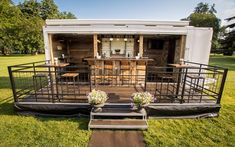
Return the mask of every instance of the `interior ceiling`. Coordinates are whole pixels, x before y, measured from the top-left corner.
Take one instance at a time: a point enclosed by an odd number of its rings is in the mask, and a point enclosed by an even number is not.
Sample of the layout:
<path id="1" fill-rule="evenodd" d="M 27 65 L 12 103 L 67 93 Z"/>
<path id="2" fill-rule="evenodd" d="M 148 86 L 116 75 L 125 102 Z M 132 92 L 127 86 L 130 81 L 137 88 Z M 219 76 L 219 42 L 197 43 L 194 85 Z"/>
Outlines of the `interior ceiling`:
<path id="1" fill-rule="evenodd" d="M 53 35 L 54 39 L 59 40 L 80 40 L 84 38 L 89 39 L 87 38 L 93 39 L 93 35 L 88 35 L 72 34 L 55 34 Z M 180 38 L 180 35 L 168 35 L 158 34 L 156 35 L 144 35 L 144 38 L 154 38 L 159 39 L 157 38 L 166 39 L 176 39 Z M 131 38 L 137 38 L 137 40 L 139 35 L 99 35 L 97 36 L 102 38 L 105 37 L 109 37 L 107 36 L 114 38 L 126 38 L 124 37 Z"/>
<path id="2" fill-rule="evenodd" d="M 93 35 L 87 35 L 73 34 L 54 34 L 53 37 L 57 40 L 80 40 L 84 38 L 88 39 L 86 38 L 88 38 L 92 39 L 93 37 Z"/>
<path id="3" fill-rule="evenodd" d="M 166 39 L 176 39 L 180 38 L 180 35 L 169 35 L 165 34 L 167 35 L 162 34 L 159 34 L 155 35 L 144 35 L 144 38 L 152 38 L 156 39 L 154 38 L 159 39 L 157 38 Z"/>

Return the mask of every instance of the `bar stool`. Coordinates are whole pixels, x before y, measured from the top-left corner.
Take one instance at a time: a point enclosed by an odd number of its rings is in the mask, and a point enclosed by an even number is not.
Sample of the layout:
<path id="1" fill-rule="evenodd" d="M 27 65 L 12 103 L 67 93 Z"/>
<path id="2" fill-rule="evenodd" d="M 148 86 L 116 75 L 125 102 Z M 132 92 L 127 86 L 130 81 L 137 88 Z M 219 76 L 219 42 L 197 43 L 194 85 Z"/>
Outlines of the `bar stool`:
<path id="1" fill-rule="evenodd" d="M 131 82 L 132 84 L 132 77 L 131 73 L 132 69 L 129 61 L 123 60 L 125 61 L 120 61 L 120 80 L 123 86 L 126 82 L 128 86 L 129 85 L 130 85 Z"/>
<path id="2" fill-rule="evenodd" d="M 160 100 L 164 98 L 169 98 L 171 102 L 174 102 L 176 97 L 177 97 L 176 90 L 176 84 L 174 82 L 174 77 L 171 73 L 163 72 L 165 73 L 160 73 L 157 75 L 157 79 L 159 82 L 156 82 L 155 96 L 156 95 L 158 95 L 158 102 L 162 101 Z M 158 83 L 160 82 L 160 84 Z"/>
<path id="3" fill-rule="evenodd" d="M 49 102 L 50 100 L 49 92 L 48 81 L 47 74 L 37 74 L 33 75 L 33 82 L 35 97 L 36 102 L 38 99 L 38 95 L 47 95 L 48 97 Z M 44 89 L 48 91 L 43 91 L 45 90 L 42 88 L 45 88 L 46 86 L 46 89 Z"/>
<path id="4" fill-rule="evenodd" d="M 198 75 L 186 75 L 186 78 L 190 79 L 188 81 L 187 79 L 188 91 L 188 103 L 190 100 L 190 96 L 192 100 L 195 93 L 201 93 L 199 96 L 198 94 L 196 95 L 200 97 L 200 103 L 202 98 L 204 86 L 205 81 L 205 77 Z"/>
<path id="5" fill-rule="evenodd" d="M 77 91 L 76 84 L 76 77 L 78 81 L 78 94 L 80 94 L 79 79 L 79 73 L 66 73 L 60 76 L 63 78 L 65 78 L 66 85 L 66 89 L 65 90 L 63 86 L 62 87 L 62 99 L 64 95 L 64 91 L 66 90 L 67 93 L 65 95 L 68 94 L 66 95 L 70 95 L 70 90 L 74 90 L 73 91 L 75 99 L 76 97 L 76 89 Z M 70 85 L 69 81 L 72 80 L 72 84 L 71 89 L 69 87 L 69 83 Z"/>
<path id="6" fill-rule="evenodd" d="M 145 62 L 141 61 L 143 62 L 139 61 L 137 61 L 136 64 L 136 76 L 135 80 L 136 84 L 143 83 L 145 82 L 146 67 Z"/>
<path id="7" fill-rule="evenodd" d="M 91 65 L 91 82 L 92 80 L 95 85 L 102 82 L 103 77 L 102 72 L 102 67 L 99 63 L 95 61 L 93 65 Z"/>
<path id="8" fill-rule="evenodd" d="M 104 77 L 103 81 L 107 84 L 111 84 L 112 85 L 113 84 L 113 80 L 115 76 L 113 72 L 113 62 L 111 61 L 104 61 L 104 75 L 103 79 Z"/>

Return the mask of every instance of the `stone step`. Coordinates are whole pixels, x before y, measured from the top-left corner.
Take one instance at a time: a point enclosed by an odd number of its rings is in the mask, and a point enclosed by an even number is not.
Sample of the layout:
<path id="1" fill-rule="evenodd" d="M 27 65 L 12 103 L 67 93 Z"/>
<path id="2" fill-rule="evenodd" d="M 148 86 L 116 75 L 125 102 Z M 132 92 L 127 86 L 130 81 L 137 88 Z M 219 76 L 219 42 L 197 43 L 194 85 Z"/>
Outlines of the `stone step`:
<path id="1" fill-rule="evenodd" d="M 136 129 L 134 130 L 139 129 L 144 130 L 148 128 L 147 122 L 146 120 L 134 119 L 118 119 L 120 120 L 114 119 L 92 119 L 94 120 L 90 120 L 88 127 L 90 129 Z"/>

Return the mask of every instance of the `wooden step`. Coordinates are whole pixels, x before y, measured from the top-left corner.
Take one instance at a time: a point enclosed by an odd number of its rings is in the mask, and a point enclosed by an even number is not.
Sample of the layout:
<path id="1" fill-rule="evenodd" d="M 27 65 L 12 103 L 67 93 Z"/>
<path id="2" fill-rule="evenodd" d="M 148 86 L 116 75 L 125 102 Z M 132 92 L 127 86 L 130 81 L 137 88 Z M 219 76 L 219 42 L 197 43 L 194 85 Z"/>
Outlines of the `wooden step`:
<path id="1" fill-rule="evenodd" d="M 94 120 L 90 120 L 89 125 L 89 129 L 147 129 L 148 127 L 147 122 L 146 120 L 128 119 L 120 119 L 122 120 L 118 119 L 119 120 L 115 119 L 92 119 Z"/>
<path id="2" fill-rule="evenodd" d="M 91 115 L 92 116 L 126 116 L 133 117 L 137 116 L 144 117 L 144 119 L 146 115 L 146 111 L 145 110 L 140 112 L 137 111 L 130 108 L 103 108 L 101 112 L 94 112 L 92 108 Z"/>

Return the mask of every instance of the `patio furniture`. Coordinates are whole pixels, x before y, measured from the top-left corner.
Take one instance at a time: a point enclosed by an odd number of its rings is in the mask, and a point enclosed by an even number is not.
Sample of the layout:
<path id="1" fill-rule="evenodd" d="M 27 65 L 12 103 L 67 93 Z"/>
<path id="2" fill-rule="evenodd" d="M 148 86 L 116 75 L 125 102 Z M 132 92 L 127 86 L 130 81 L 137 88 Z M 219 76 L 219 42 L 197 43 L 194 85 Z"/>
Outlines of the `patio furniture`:
<path id="1" fill-rule="evenodd" d="M 184 72 L 183 70 L 193 66 L 185 64 L 168 64 L 168 66 L 172 67 L 176 67 L 174 68 L 178 69 L 178 75 L 177 80 L 176 91 L 175 96 L 176 94 L 175 98 L 181 97 L 180 100 L 180 101 L 182 104 L 184 100 L 183 99 L 184 91 L 185 87 L 183 86 L 185 86 L 183 83 L 182 87 L 181 96 L 179 96 L 179 93 L 182 81 L 182 73 Z"/>
<path id="2" fill-rule="evenodd" d="M 136 63 L 137 65 L 136 66 L 135 81 L 137 84 L 142 83 L 144 83 L 145 80 L 146 68 L 145 62 L 137 61 Z"/>
<path id="3" fill-rule="evenodd" d="M 96 84 L 94 85 L 101 83 L 102 83 L 103 76 L 102 71 L 102 65 L 96 63 L 96 62 L 95 60 L 93 65 L 91 65 L 91 79 L 92 83 Z"/>
<path id="4" fill-rule="evenodd" d="M 169 100 L 169 97 L 171 102 L 173 102 L 175 101 L 176 94 L 175 96 L 176 88 L 176 84 L 174 82 L 174 78 L 172 74 L 168 73 L 157 74 L 157 80 L 158 78 L 159 82 L 157 81 L 156 83 L 155 96 L 158 95 L 159 95 L 158 98 L 159 103 L 161 100 L 162 99 L 168 98 Z M 160 81 L 160 86 L 159 84 Z"/>
<path id="5" fill-rule="evenodd" d="M 203 76 L 197 75 L 188 74 L 187 76 L 186 74 L 186 78 L 188 79 L 185 79 L 187 84 L 186 84 L 188 87 L 187 92 L 188 90 L 188 103 L 191 97 L 191 99 L 193 99 L 193 95 L 194 97 L 195 93 L 199 93 L 200 94 L 196 94 L 200 97 L 200 103 L 201 101 L 204 87 L 205 79 Z"/>
<path id="6" fill-rule="evenodd" d="M 131 73 L 132 69 L 129 61 L 120 61 L 120 80 L 123 86 L 125 84 L 130 85 L 131 82 L 132 84 L 132 78 Z"/>
<path id="7" fill-rule="evenodd" d="M 78 94 L 80 94 L 79 79 L 79 73 L 66 73 L 60 76 L 63 78 L 65 78 L 66 87 L 65 89 L 62 85 L 62 99 L 64 95 L 67 95 L 72 92 L 69 90 L 72 90 L 74 94 L 75 99 L 76 97 L 76 90 L 78 90 Z M 78 85 L 77 89 L 76 87 L 76 77 L 78 82 L 77 86 Z M 68 93 L 64 94 L 64 92 L 65 91 Z M 72 82 L 69 81 L 71 80 Z M 73 86 L 70 86 L 71 85 Z"/>
<path id="8" fill-rule="evenodd" d="M 114 76 L 113 72 L 114 74 L 113 66 L 113 62 L 108 60 L 109 61 L 104 61 L 104 69 L 103 74 L 104 72 L 104 78 L 103 76 L 104 79 L 103 80 L 105 84 L 112 85 L 113 83 Z"/>
<path id="9" fill-rule="evenodd" d="M 33 75 L 33 82 L 35 97 L 36 102 L 38 98 L 38 95 L 42 95 L 40 96 L 47 95 L 48 97 L 49 102 L 50 100 L 50 98 L 48 94 L 49 93 L 48 82 L 47 74 L 37 74 Z M 45 89 L 44 90 L 45 86 L 47 91 L 44 91 Z"/>

